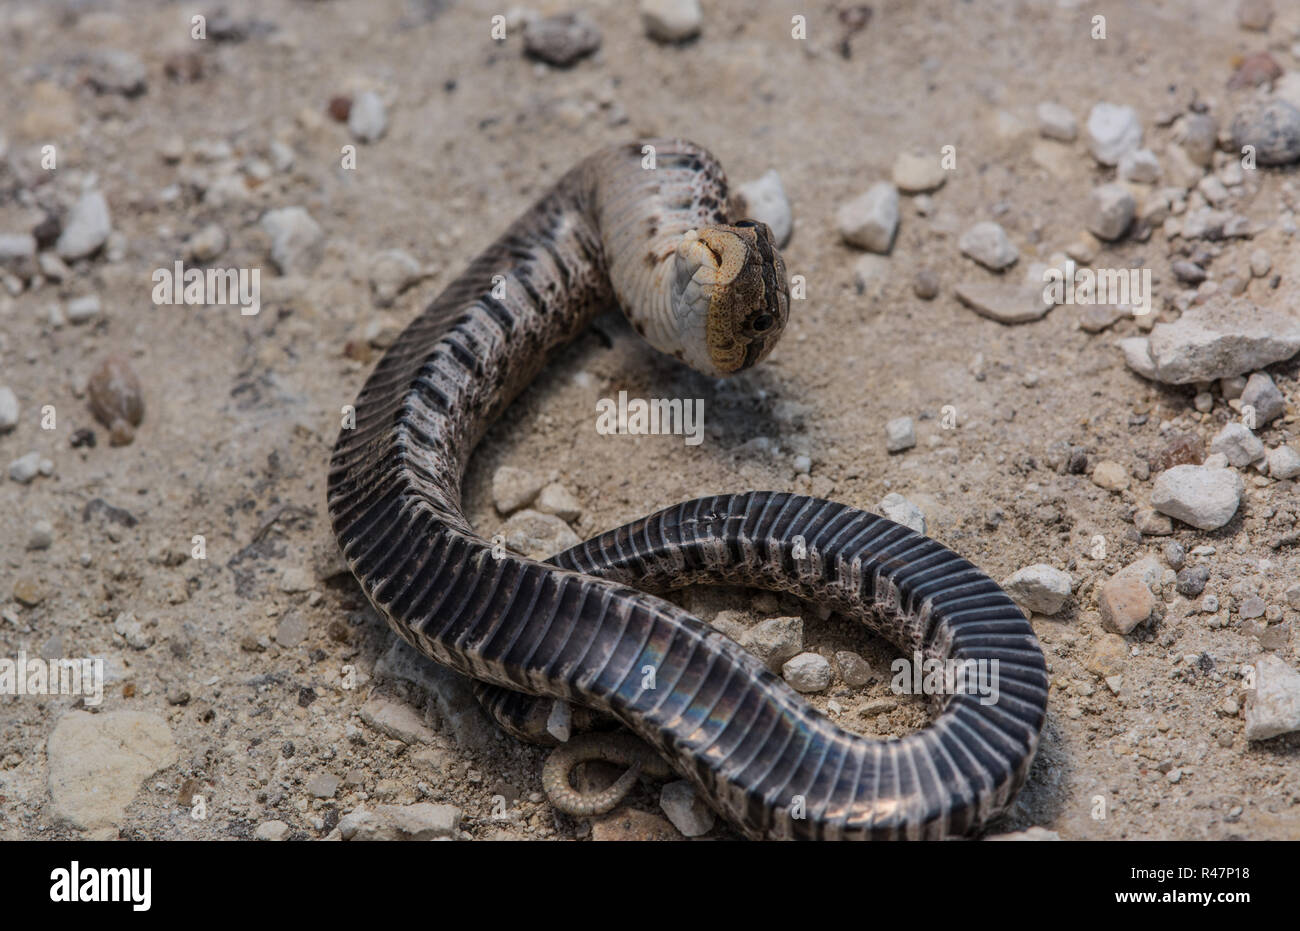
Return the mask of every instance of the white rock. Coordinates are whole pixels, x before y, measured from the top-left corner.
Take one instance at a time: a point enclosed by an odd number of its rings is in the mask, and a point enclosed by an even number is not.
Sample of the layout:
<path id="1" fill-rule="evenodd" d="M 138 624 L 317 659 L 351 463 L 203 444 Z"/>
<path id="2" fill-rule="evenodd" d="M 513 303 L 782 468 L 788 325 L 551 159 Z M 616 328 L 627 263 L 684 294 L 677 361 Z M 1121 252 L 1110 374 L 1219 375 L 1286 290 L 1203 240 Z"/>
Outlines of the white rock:
<path id="1" fill-rule="evenodd" d="M 1161 512 L 1203 530 L 1214 530 L 1229 522 L 1237 510 L 1244 485 L 1240 475 L 1229 469 L 1218 469 L 1192 465 L 1179 465 L 1161 473 L 1155 481 L 1151 495 L 1151 505 Z"/>
<path id="2" fill-rule="evenodd" d="M 65 311 L 67 320 L 77 326 L 93 319 L 101 313 L 101 305 L 99 297 L 95 295 L 87 295 L 69 300 L 66 305 Z"/>
<path id="3" fill-rule="evenodd" d="M 408 805 L 379 805 L 371 809 L 362 806 L 349 812 L 339 820 L 338 827 L 341 837 L 346 841 L 423 841 L 456 837 L 460 828 L 461 812 L 456 806 L 427 803 Z"/>
<path id="4" fill-rule="evenodd" d="M 803 644 L 803 618 L 792 616 L 772 618 L 761 622 L 743 633 L 737 640 L 739 644 L 758 658 L 772 671 L 779 671 L 785 662 L 801 652 Z"/>
<path id="5" fill-rule="evenodd" d="M 210 262 L 224 252 L 227 246 L 227 237 L 223 228 L 218 224 L 210 223 L 190 236 L 185 245 L 186 254 L 192 259 L 201 263 Z"/>
<path id="6" fill-rule="evenodd" d="M 544 479 L 526 470 L 508 466 L 500 466 L 493 475 L 492 484 L 492 496 L 497 511 L 503 515 L 507 515 L 532 503 L 546 483 Z"/>
<path id="7" fill-rule="evenodd" d="M 828 660 L 818 654 L 809 652 L 799 654 L 782 665 L 782 674 L 786 681 L 797 691 L 806 693 L 822 691 L 829 686 L 832 675 L 832 668 Z"/>
<path id="8" fill-rule="evenodd" d="M 283 570 L 279 585 L 280 591 L 288 593 L 298 593 L 312 590 L 315 584 L 313 574 L 308 570 L 297 567 L 291 567 Z"/>
<path id="9" fill-rule="evenodd" d="M 111 218 L 106 200 L 100 192 L 92 190 L 84 193 L 71 210 L 67 221 L 56 243 L 56 251 L 61 258 L 70 260 L 82 258 L 95 252 L 106 242 L 112 230 Z"/>
<path id="10" fill-rule="evenodd" d="M 1207 382 L 1264 368 L 1270 364 L 1290 358 L 1300 350 L 1300 320 L 1238 300 L 1221 303 L 1209 302 L 1189 308 L 1174 323 L 1156 323 L 1150 334 L 1150 353 L 1158 380 L 1172 384 Z"/>
<path id="11" fill-rule="evenodd" d="M 1244 468 L 1264 457 L 1265 451 L 1263 444 L 1249 429 L 1239 422 L 1234 421 L 1226 424 L 1212 439 L 1210 448 L 1212 452 L 1224 455 L 1230 465 L 1240 468 Z"/>
<path id="12" fill-rule="evenodd" d="M 886 422 L 885 429 L 887 451 L 893 453 L 916 447 L 916 439 L 914 423 L 911 417 L 899 417 Z"/>
<path id="13" fill-rule="evenodd" d="M 1115 240 L 1123 236 L 1133 221 L 1136 213 L 1136 202 L 1132 194 L 1121 184 L 1113 183 L 1099 186 L 1093 189 L 1089 200 L 1088 229 L 1099 238 L 1105 240 Z"/>
<path id="14" fill-rule="evenodd" d="M 927 529 L 925 516 L 921 509 L 900 494 L 892 492 L 882 498 L 878 505 L 881 515 L 918 533 L 924 535 Z"/>
<path id="15" fill-rule="evenodd" d="M 270 210 L 263 215 L 260 224 L 271 240 L 271 258 L 283 276 L 309 273 L 319 264 L 323 256 L 323 231 L 304 208 L 294 206 Z"/>
<path id="16" fill-rule="evenodd" d="M 0 386 L 0 432 L 7 432 L 13 429 L 19 422 L 20 410 L 17 398 L 12 389 L 6 386 Z"/>
<path id="17" fill-rule="evenodd" d="M 641 0 L 640 5 L 641 19 L 647 34 L 653 39 L 663 42 L 677 42 L 692 38 L 701 31 L 703 17 L 699 0 Z"/>
<path id="18" fill-rule="evenodd" d="M 420 264 L 405 251 L 398 249 L 389 249 L 376 254 L 371 261 L 369 280 L 373 299 L 375 304 L 382 307 L 390 306 L 399 295 L 419 281 L 423 274 Z"/>
<path id="19" fill-rule="evenodd" d="M 1035 614 L 1053 615 L 1060 610 L 1072 593 L 1073 580 L 1070 574 L 1045 564 L 1036 564 L 1022 568 L 1002 582 L 1002 587 L 1013 600 Z"/>
<path id="20" fill-rule="evenodd" d="M 1284 480 L 1293 478 L 1300 474 L 1300 454 L 1293 447 L 1284 445 L 1271 450 L 1267 457 L 1269 476 L 1277 480 Z"/>
<path id="21" fill-rule="evenodd" d="M 771 229 L 778 246 L 784 247 L 788 242 L 792 233 L 792 210 L 778 173 L 774 170 L 769 170 L 758 179 L 738 186 L 737 193 L 743 201 L 743 216 L 766 223 Z"/>
<path id="22" fill-rule="evenodd" d="M 513 514 L 498 531 L 504 537 L 505 545 L 515 552 L 530 558 L 546 558 L 559 553 L 582 541 L 565 522 L 556 516 L 526 509 Z"/>
<path id="23" fill-rule="evenodd" d="M 254 831 L 254 839 L 261 841 L 286 841 L 292 831 L 288 824 L 280 820 L 272 820 L 260 824 Z"/>
<path id="24" fill-rule="evenodd" d="M 1124 154 L 1141 146 L 1143 131 L 1137 113 L 1132 107 L 1101 102 L 1091 109 L 1086 126 L 1086 136 L 1089 149 L 1096 161 L 1105 166 L 1116 166 Z"/>
<path id="25" fill-rule="evenodd" d="M 1038 842 L 1057 841 L 1061 840 L 1059 833 L 1039 826 L 1034 826 L 1022 831 L 987 836 L 983 839 L 987 841 L 1010 842 Z"/>
<path id="26" fill-rule="evenodd" d="M 691 783 L 684 780 L 677 780 L 663 785 L 660 796 L 660 806 L 671 823 L 686 837 L 696 837 L 708 833 L 714 825 L 715 819 L 714 813 L 698 795 Z"/>
<path id="27" fill-rule="evenodd" d="M 882 255 L 871 253 L 865 253 L 858 257 L 854 264 L 853 272 L 855 285 L 859 292 L 870 299 L 878 299 L 882 297 L 887 283 L 891 266 L 888 258 Z"/>
<path id="28" fill-rule="evenodd" d="M 49 790 L 55 817 L 84 830 L 94 830 L 120 823 L 145 778 L 177 761 L 177 751 L 166 720 L 152 712 L 118 710 L 92 714 L 80 711 L 70 711 L 61 717 L 49 737 L 47 748 Z"/>
<path id="29" fill-rule="evenodd" d="M 992 271 L 998 271 L 1008 267 L 1016 262 L 1019 254 L 1017 247 L 1013 244 L 1000 224 L 989 221 L 982 221 L 968 228 L 961 236 L 958 244 L 961 252 Z"/>
<path id="30" fill-rule="evenodd" d="M 130 97 L 137 96 L 146 90 L 148 72 L 142 60 L 134 53 L 116 49 L 99 49 L 89 56 L 87 81 L 100 93 L 115 93 Z"/>
<path id="31" fill-rule="evenodd" d="M 1137 149 L 1124 154 L 1120 160 L 1118 168 L 1119 177 L 1127 181 L 1143 184 L 1154 184 L 1161 178 L 1161 171 L 1159 162 L 1155 154 L 1148 149 Z"/>
<path id="32" fill-rule="evenodd" d="M 865 193 L 838 208 L 836 217 L 838 230 L 843 239 L 850 244 L 873 252 L 886 253 L 890 250 L 898 224 L 899 214 L 899 197 L 897 189 L 889 182 L 878 182 Z"/>
<path id="33" fill-rule="evenodd" d="M 1240 396 L 1243 407 L 1250 406 L 1254 411 L 1256 427 L 1260 427 L 1285 414 L 1285 399 L 1269 375 L 1261 371 L 1251 375 Z"/>
<path id="34" fill-rule="evenodd" d="M 581 514 L 582 506 L 575 496 L 562 485 L 558 482 L 549 484 L 542 489 L 537 499 L 536 508 L 540 512 L 553 515 L 567 522 L 575 519 Z"/>
<path id="35" fill-rule="evenodd" d="M 372 91 L 366 91 L 356 95 L 349 112 L 348 127 L 353 136 L 361 142 L 368 143 L 376 141 L 384 135 L 387 125 L 386 109 L 380 97 Z"/>
<path id="36" fill-rule="evenodd" d="M 892 179 L 895 186 L 903 192 L 915 194 L 933 191 L 942 186 L 947 179 L 947 173 L 937 155 L 903 150 L 896 158 L 892 170 Z"/>
<path id="37" fill-rule="evenodd" d="M 1077 137 L 1077 122 L 1072 112 L 1062 105 L 1050 102 L 1043 102 L 1037 106 L 1037 115 L 1039 132 L 1043 137 L 1066 142 L 1073 142 Z"/>
<path id="38" fill-rule="evenodd" d="M 32 451 L 14 460 L 9 464 L 8 471 L 10 479 L 21 484 L 28 484 L 39 472 L 39 467 L 41 459 L 39 452 Z"/>
<path id="39" fill-rule="evenodd" d="M 1052 308 L 1053 304 L 1044 299 L 1044 287 L 1040 284 L 1020 284 L 998 281 L 970 281 L 959 283 L 953 291 L 961 302 L 983 316 L 1008 325 L 1030 322 L 1040 319 Z"/>
<path id="40" fill-rule="evenodd" d="M 1263 653 L 1255 661 L 1255 689 L 1248 694 L 1245 717 L 1245 737 L 1251 741 L 1263 740 L 1300 729 L 1300 675 L 1283 660 L 1273 654 Z"/>

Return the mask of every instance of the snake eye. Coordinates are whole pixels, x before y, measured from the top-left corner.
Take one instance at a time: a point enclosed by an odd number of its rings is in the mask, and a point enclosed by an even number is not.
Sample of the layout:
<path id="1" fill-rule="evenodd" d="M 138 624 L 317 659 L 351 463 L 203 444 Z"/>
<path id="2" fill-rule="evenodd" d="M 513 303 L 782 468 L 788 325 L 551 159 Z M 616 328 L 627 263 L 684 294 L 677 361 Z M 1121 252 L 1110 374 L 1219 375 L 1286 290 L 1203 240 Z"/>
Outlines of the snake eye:
<path id="1" fill-rule="evenodd" d="M 774 322 L 773 317 L 768 314 L 762 314 L 755 318 L 751 325 L 752 329 L 756 332 L 761 333 L 766 331 L 771 328 Z"/>

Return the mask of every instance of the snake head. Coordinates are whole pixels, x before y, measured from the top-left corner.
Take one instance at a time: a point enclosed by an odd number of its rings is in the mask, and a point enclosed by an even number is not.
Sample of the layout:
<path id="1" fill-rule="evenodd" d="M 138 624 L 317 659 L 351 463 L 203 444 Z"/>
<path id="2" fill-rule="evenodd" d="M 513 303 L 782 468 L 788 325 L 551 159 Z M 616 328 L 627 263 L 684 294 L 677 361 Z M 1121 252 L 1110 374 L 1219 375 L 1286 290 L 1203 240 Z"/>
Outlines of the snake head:
<path id="1" fill-rule="evenodd" d="M 781 337 L 789 317 L 789 294 L 785 266 L 770 228 L 763 222 L 745 219 L 730 225 L 716 225 L 686 232 L 676 250 L 672 305 L 687 364 L 708 375 L 727 376 L 746 370 L 766 357 Z"/>

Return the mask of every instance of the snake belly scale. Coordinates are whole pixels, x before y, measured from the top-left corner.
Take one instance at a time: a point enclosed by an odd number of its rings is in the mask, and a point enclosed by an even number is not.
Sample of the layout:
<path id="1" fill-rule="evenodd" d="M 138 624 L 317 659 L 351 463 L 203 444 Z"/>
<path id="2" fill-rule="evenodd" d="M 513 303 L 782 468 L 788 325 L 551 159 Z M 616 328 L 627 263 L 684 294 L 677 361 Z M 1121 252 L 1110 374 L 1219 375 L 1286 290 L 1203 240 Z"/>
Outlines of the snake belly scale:
<path id="1" fill-rule="evenodd" d="M 571 170 L 408 326 L 371 373 L 355 404 L 355 428 L 341 430 L 331 461 L 327 507 L 342 554 L 370 601 L 405 641 L 430 658 L 477 680 L 498 710 L 557 700 L 613 718 L 650 746 L 732 824 L 753 838 L 935 838 L 973 833 L 1007 808 L 1027 776 L 1046 716 L 1047 676 L 1041 648 L 1022 612 L 990 578 L 937 542 L 876 515 L 833 502 L 781 492 L 730 493 L 676 505 L 582 543 L 544 563 L 499 551 L 472 529 L 461 508 L 461 482 L 470 454 L 485 430 L 559 348 L 582 332 L 594 314 L 617 301 L 650 345 L 705 373 L 724 377 L 763 359 L 784 327 L 789 307 L 783 263 L 764 224 L 729 220 L 725 175 L 707 151 L 684 140 L 650 140 L 656 163 L 647 169 L 642 143 L 603 149 Z M 934 722 L 900 739 L 870 739 L 837 726 L 731 639 L 653 592 L 696 583 L 741 584 L 789 592 L 859 620 L 905 653 L 940 660 L 997 661 L 999 700 L 985 704 L 974 694 L 933 695 Z"/>

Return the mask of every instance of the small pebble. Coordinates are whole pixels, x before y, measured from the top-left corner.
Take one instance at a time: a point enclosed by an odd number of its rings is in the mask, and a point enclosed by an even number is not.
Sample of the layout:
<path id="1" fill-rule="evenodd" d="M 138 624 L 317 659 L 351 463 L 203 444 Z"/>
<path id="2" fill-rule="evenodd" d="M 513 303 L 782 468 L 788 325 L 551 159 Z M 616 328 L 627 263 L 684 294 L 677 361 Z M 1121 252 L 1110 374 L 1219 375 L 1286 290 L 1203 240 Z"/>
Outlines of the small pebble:
<path id="1" fill-rule="evenodd" d="M 568 67 L 599 49 L 602 39 L 601 33 L 595 24 L 585 13 L 572 12 L 533 20 L 527 24 L 524 37 L 525 52 L 530 56 L 557 67 Z"/>
<path id="2" fill-rule="evenodd" d="M 1086 140 L 1090 151 L 1097 162 L 1105 166 L 1115 166 L 1126 153 L 1140 148 L 1143 132 L 1141 123 L 1136 112 L 1132 107 L 1102 102 L 1092 106 L 1086 125 Z"/>
<path id="3" fill-rule="evenodd" d="M 938 295 L 940 288 L 939 276 L 931 268 L 922 268 L 916 274 L 913 284 L 913 290 L 917 297 L 923 300 L 932 300 Z"/>
<path id="4" fill-rule="evenodd" d="M 1017 261 L 1020 254 L 1000 224 L 988 220 L 976 224 L 966 230 L 959 239 L 958 245 L 961 252 L 990 270 L 999 271 L 1008 267 Z"/>
<path id="5" fill-rule="evenodd" d="M 865 193 L 839 207 L 836 216 L 837 227 L 841 236 L 847 243 L 869 251 L 883 254 L 888 253 L 892 245 L 899 220 L 899 194 L 894 186 L 886 182 L 878 182 Z"/>
<path id="6" fill-rule="evenodd" d="M 10 462 L 8 472 L 10 479 L 21 484 L 26 484 L 32 481 L 39 472 L 39 467 L 41 459 L 39 452 L 32 451 Z"/>
<path id="7" fill-rule="evenodd" d="M 1060 611 L 1072 593 L 1073 579 L 1069 574 L 1046 564 L 1035 564 L 1019 570 L 1002 582 L 1002 587 L 1017 603 L 1036 614 L 1052 615 Z"/>
<path id="8" fill-rule="evenodd" d="M 797 691 L 806 693 L 823 691 L 829 686 L 832 675 L 832 667 L 827 659 L 816 653 L 807 652 L 797 655 L 782 665 L 782 674 L 786 681 Z"/>
<path id="9" fill-rule="evenodd" d="M 20 410 L 18 400 L 12 389 L 6 386 L 0 386 L 0 433 L 8 432 L 18 425 Z"/>
<path id="10" fill-rule="evenodd" d="M 112 231 L 112 226 L 107 202 L 101 193 L 92 190 L 84 193 L 71 210 L 66 223 L 57 240 L 56 248 L 59 256 L 67 260 L 79 259 L 93 254 L 103 246 Z"/>
<path id="11" fill-rule="evenodd" d="M 924 535 L 927 529 L 925 516 L 919 507 L 901 495 L 895 492 L 891 492 L 883 497 L 878 505 L 881 515 L 918 533 Z"/>
<path id="12" fill-rule="evenodd" d="M 669 43 L 685 41 L 694 37 L 701 31 L 703 16 L 699 0 L 641 0 L 639 7 L 642 23 L 647 35 L 656 41 Z"/>
<path id="13" fill-rule="evenodd" d="M 941 161 L 937 154 L 908 151 L 903 151 L 896 157 L 892 170 L 892 182 L 901 191 L 912 194 L 931 192 L 943 186 L 947 179 L 948 172 L 943 168 Z"/>
<path id="14" fill-rule="evenodd" d="M 144 404 L 139 381 L 126 360 L 120 356 L 110 354 L 90 376 L 87 388 L 90 408 L 95 417 L 110 431 L 110 441 L 113 446 L 128 445 L 134 438 L 134 428 L 141 423 L 144 411 Z"/>
<path id="15" fill-rule="evenodd" d="M 899 417 L 887 422 L 885 427 L 887 451 L 891 453 L 900 452 L 916 446 L 916 439 L 914 423 L 911 417 Z"/>
<path id="16" fill-rule="evenodd" d="M 1089 201 L 1089 210 L 1088 229 L 1100 239 L 1109 241 L 1118 239 L 1123 236 L 1132 223 L 1136 212 L 1136 202 L 1132 194 L 1122 184 L 1112 183 L 1094 188 Z"/>
<path id="17" fill-rule="evenodd" d="M 379 95 L 372 91 L 365 91 L 355 98 L 350 108 L 348 119 L 348 129 L 357 140 L 366 143 L 375 142 L 383 136 L 387 127 L 387 116 L 385 107 Z"/>
<path id="18" fill-rule="evenodd" d="M 1039 132 L 1043 137 L 1064 142 L 1073 142 L 1077 137 L 1078 132 L 1076 119 L 1071 111 L 1062 105 L 1050 102 L 1044 102 L 1039 104 L 1036 111 L 1037 115 Z"/>
<path id="19" fill-rule="evenodd" d="M 742 213 L 747 217 L 767 224 L 771 229 L 778 246 L 783 248 L 788 242 L 792 233 L 792 210 L 778 173 L 774 170 L 769 170 L 757 180 L 739 185 L 736 192 L 739 200 L 743 201 Z"/>

